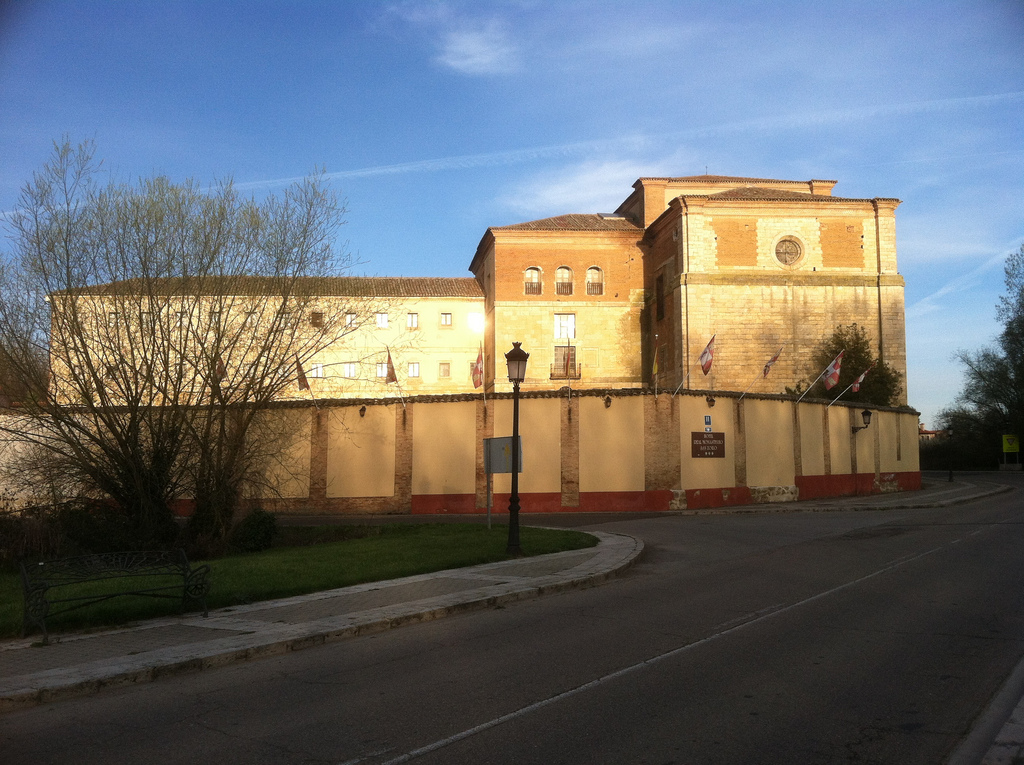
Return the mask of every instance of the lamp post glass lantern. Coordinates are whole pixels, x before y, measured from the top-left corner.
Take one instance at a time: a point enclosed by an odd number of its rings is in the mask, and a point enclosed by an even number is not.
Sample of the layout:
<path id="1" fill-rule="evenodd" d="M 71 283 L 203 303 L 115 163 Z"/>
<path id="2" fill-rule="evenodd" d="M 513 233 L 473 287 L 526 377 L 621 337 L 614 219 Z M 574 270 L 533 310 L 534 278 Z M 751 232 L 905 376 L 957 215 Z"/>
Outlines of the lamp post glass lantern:
<path id="1" fill-rule="evenodd" d="M 855 434 L 860 431 L 867 428 L 870 424 L 872 417 L 872 412 L 866 409 L 861 412 L 862 421 L 864 423 L 862 427 L 858 427 L 854 426 L 851 431 Z"/>
<path id="2" fill-rule="evenodd" d="M 521 382 L 525 379 L 526 367 L 529 354 L 521 349 L 521 342 L 513 342 L 513 349 L 505 354 L 508 367 L 509 380 L 513 385 L 513 419 L 511 479 L 511 492 L 509 506 L 509 527 L 507 547 L 507 554 L 511 556 L 521 556 L 518 513 L 520 508 L 518 489 L 519 457 L 519 392 Z"/>

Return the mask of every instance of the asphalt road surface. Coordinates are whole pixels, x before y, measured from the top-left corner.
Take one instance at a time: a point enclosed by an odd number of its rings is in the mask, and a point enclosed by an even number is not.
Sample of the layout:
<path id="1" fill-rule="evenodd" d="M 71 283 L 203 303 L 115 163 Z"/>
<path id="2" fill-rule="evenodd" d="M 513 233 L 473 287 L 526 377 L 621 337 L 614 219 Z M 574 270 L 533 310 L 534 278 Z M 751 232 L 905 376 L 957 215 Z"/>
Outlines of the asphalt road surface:
<path id="1" fill-rule="evenodd" d="M 813 763 L 943 763 L 1024 655 L 1024 492 L 1018 491 L 947 509 L 649 518 L 602 524 L 598 528 L 641 536 L 648 547 L 644 557 L 630 572 L 609 584 L 339 642 L 287 655 L 20 711 L 0 717 L 1 763 L 354 763 Z"/>

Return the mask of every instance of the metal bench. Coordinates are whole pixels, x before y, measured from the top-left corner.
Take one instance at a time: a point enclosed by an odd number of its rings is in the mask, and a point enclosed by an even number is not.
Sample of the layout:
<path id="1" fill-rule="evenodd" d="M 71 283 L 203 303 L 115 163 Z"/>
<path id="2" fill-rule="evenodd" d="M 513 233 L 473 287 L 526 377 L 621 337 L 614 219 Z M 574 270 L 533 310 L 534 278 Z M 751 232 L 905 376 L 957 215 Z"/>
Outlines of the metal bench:
<path id="1" fill-rule="evenodd" d="M 146 551 L 97 554 L 20 565 L 24 596 L 22 636 L 34 625 L 42 630 L 44 645 L 48 644 L 47 618 L 125 595 L 175 599 L 180 600 L 182 613 L 190 602 L 202 608 L 204 618 L 208 615 L 206 597 L 210 590 L 209 565 L 191 566 L 183 549 L 171 551 Z M 111 580 L 118 580 L 123 585 L 106 592 L 85 593 L 74 585 Z M 169 581 L 168 577 L 173 577 L 181 581 Z"/>

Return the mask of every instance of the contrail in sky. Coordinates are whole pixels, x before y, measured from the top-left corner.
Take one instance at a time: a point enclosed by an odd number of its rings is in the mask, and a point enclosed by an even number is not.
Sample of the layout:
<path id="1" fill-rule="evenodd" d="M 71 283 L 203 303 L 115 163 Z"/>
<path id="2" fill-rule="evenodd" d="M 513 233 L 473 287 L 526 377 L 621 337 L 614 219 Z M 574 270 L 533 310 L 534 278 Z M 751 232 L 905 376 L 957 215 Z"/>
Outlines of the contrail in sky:
<path id="1" fill-rule="evenodd" d="M 414 172 L 430 172 L 518 164 L 549 158 L 574 156 L 616 149 L 638 149 L 663 140 L 693 139 L 732 133 L 763 132 L 785 129 L 805 129 L 809 126 L 821 126 L 946 111 L 971 107 L 977 108 L 1024 99 L 1024 91 L 1007 93 L 855 108 L 770 117 L 649 135 L 636 135 L 617 138 L 575 142 L 558 145 L 423 160 L 325 173 L 327 179 L 365 178 Z M 236 183 L 239 190 L 285 185 L 299 181 L 300 177 Z"/>
<path id="2" fill-rule="evenodd" d="M 906 318 L 918 317 L 943 308 L 935 302 L 949 293 L 966 291 L 976 286 L 981 281 L 981 277 L 987 272 L 1003 264 L 1007 258 L 1007 253 L 1019 245 L 1015 244 L 1013 246 L 992 256 L 970 271 L 954 278 L 934 292 L 922 298 L 906 309 Z"/>

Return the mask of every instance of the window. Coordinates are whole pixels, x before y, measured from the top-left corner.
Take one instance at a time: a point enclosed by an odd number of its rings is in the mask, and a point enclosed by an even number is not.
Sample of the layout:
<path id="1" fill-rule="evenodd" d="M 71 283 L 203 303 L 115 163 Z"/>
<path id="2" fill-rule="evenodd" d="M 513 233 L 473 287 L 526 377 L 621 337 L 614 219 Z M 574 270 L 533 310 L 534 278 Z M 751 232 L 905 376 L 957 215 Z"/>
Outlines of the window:
<path id="1" fill-rule="evenodd" d="M 569 345 L 556 345 L 554 349 L 554 362 L 551 368 L 550 379 L 579 379 L 580 375 L 580 371 L 576 363 L 576 347 Z"/>
<path id="2" fill-rule="evenodd" d="M 542 290 L 541 273 L 539 268 L 531 267 L 525 270 L 524 275 L 524 294 L 529 295 L 542 295 Z"/>
<path id="3" fill-rule="evenodd" d="M 388 366 L 386 361 L 384 362 L 378 362 L 376 366 L 376 376 L 379 378 L 386 378 L 388 375 Z"/>
<path id="4" fill-rule="evenodd" d="M 411 312 L 407 314 L 407 329 L 417 329 L 419 325 L 418 318 L 418 313 Z"/>
<path id="5" fill-rule="evenodd" d="M 356 314 L 352 312 L 345 313 L 345 327 L 353 327 L 356 323 Z"/>
<path id="6" fill-rule="evenodd" d="M 446 327 L 452 327 L 452 314 L 448 313 L 442 312 L 440 316 L 440 320 L 441 326 Z"/>
<path id="7" fill-rule="evenodd" d="M 345 362 L 343 365 L 343 377 L 351 379 L 358 377 L 358 362 Z"/>
<path id="8" fill-rule="evenodd" d="M 573 295 L 573 277 L 571 269 L 563 266 L 558 268 L 556 272 L 556 294 L 561 295 Z"/>
<path id="9" fill-rule="evenodd" d="M 556 339 L 565 338 L 575 338 L 575 313 L 556 313 L 554 316 L 554 336 Z"/>
<path id="10" fill-rule="evenodd" d="M 419 362 L 409 362 L 408 367 L 408 372 L 407 376 L 410 378 L 418 378 L 420 375 L 420 366 Z"/>
<path id="11" fill-rule="evenodd" d="M 312 363 L 306 375 L 308 378 L 324 378 L 324 365 L 321 363 Z"/>
<path id="12" fill-rule="evenodd" d="M 450 378 L 450 362 L 440 362 L 439 365 L 438 378 Z"/>
<path id="13" fill-rule="evenodd" d="M 213 328 L 219 328 L 221 321 L 221 311 L 210 311 L 210 326 Z"/>
<path id="14" fill-rule="evenodd" d="M 115 312 L 110 312 L 108 315 L 108 326 L 112 328 L 116 328 L 118 324 L 118 314 Z"/>
<path id="15" fill-rule="evenodd" d="M 586 275 L 587 295 L 604 295 L 604 290 L 603 274 L 600 268 L 594 267 L 589 267 Z"/>
<path id="16" fill-rule="evenodd" d="M 324 313 L 319 311 L 311 312 L 310 318 L 310 322 L 312 327 L 318 328 L 322 328 L 324 325 Z"/>
<path id="17" fill-rule="evenodd" d="M 382 329 L 388 328 L 388 313 L 378 312 L 376 315 L 376 324 L 377 328 Z"/>
<path id="18" fill-rule="evenodd" d="M 784 265 L 793 265 L 800 257 L 802 253 L 802 249 L 799 243 L 795 239 L 789 238 L 784 238 L 777 243 L 775 250 L 775 254 L 778 261 Z"/>

